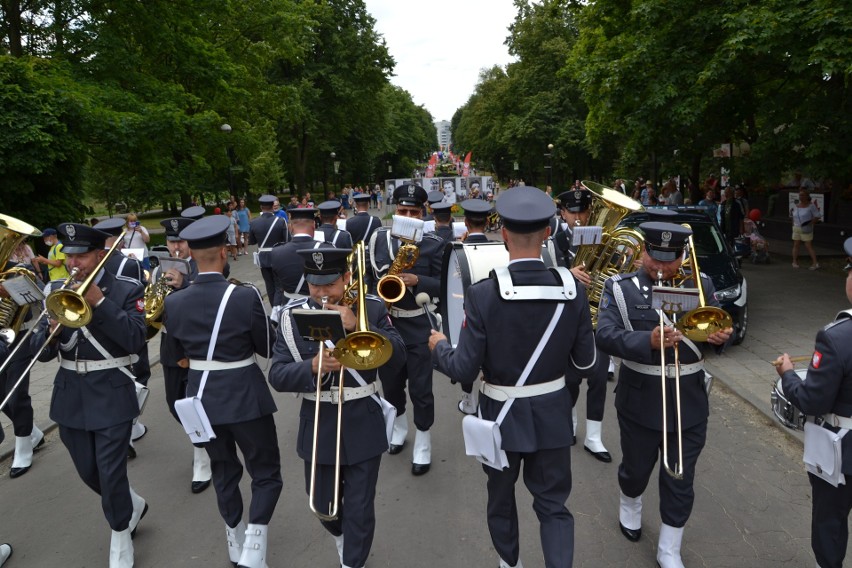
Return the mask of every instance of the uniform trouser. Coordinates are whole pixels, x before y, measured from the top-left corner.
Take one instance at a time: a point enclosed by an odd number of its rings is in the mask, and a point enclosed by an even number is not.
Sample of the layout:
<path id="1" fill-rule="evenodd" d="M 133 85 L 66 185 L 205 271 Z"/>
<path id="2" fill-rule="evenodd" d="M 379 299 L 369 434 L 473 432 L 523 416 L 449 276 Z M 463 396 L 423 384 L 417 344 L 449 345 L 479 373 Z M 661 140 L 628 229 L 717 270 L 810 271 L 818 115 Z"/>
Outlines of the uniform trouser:
<path id="1" fill-rule="evenodd" d="M 175 402 L 186 397 L 186 389 L 188 377 L 188 369 L 166 365 L 162 365 L 162 369 L 164 377 L 164 385 L 167 405 L 169 410 L 176 420 L 180 423 L 178 415 L 175 409 Z"/>
<path id="2" fill-rule="evenodd" d="M 662 450 L 662 431 L 647 428 L 629 419 L 618 413 L 621 448 L 623 456 L 618 473 L 619 487 L 626 497 L 634 498 L 643 495 Z M 660 512 L 662 522 L 670 526 L 678 528 L 685 526 L 692 510 L 694 499 L 693 485 L 697 461 L 706 441 L 707 421 L 683 430 L 683 478 L 679 480 L 675 479 L 660 467 L 659 478 Z M 677 438 L 675 432 L 670 432 L 668 437 L 669 467 L 674 469 L 677 461 Z"/>
<path id="3" fill-rule="evenodd" d="M 414 423 L 418 430 L 428 431 L 434 422 L 434 398 L 432 390 L 432 372 L 431 355 L 426 342 L 406 346 L 407 354 L 406 365 L 394 376 L 386 376 L 380 373 L 384 396 L 388 401 L 396 407 L 398 417 L 405 413 L 406 400 L 405 387 L 407 382 L 414 413 Z"/>
<path id="4" fill-rule="evenodd" d="M 812 548 L 817 562 L 820 568 L 842 568 L 847 548 L 848 534 L 848 518 L 852 505 L 852 476 L 846 476 L 846 484 L 835 487 L 809 472 L 808 476 L 812 487 L 812 520 L 811 524 Z"/>
<path id="5" fill-rule="evenodd" d="M 270 305 L 274 305 L 275 295 L 275 291 L 274 274 L 272 268 L 260 268 L 261 274 L 264 281 L 267 294 L 267 298 Z"/>
<path id="6" fill-rule="evenodd" d="M 251 499 L 248 522 L 252 524 L 269 525 L 282 489 L 278 441 L 273 415 L 269 415 L 245 422 L 212 426 L 217 437 L 204 445 L 211 460 L 213 484 L 216 490 L 219 512 L 229 527 L 235 527 L 242 520 L 243 502 L 239 486 L 243 471 L 243 466 L 237 454 L 238 445 L 245 461 L 245 467 L 252 479 L 251 488 Z"/>
<path id="7" fill-rule="evenodd" d="M 29 374 L 28 372 L 10 398 L 3 411 L 9 418 L 13 425 L 14 433 L 16 437 L 26 437 L 32 433 L 33 425 L 33 411 L 31 399 L 29 392 Z M 17 355 L 0 377 L 0 403 L 7 396 L 31 361 L 31 357 L 19 357 Z"/>
<path id="8" fill-rule="evenodd" d="M 579 386 L 579 381 L 585 377 L 587 381 L 587 388 L 586 419 L 599 422 L 603 420 L 606 397 L 607 379 L 609 364 L 609 356 L 598 349 L 596 356 L 596 362 L 593 368 L 587 371 L 580 372 L 572 368 L 571 373 L 575 375 L 574 380 Z M 579 397 L 575 395 L 574 400 L 575 405 Z"/>
<path id="9" fill-rule="evenodd" d="M 501 559 L 513 566 L 519 562 L 519 539 L 518 516 L 515 495 L 515 485 L 521 471 L 523 461 L 523 481 L 533 497 L 533 508 L 539 518 L 541 543 L 546 568 L 570 568 L 573 563 L 574 533 L 574 521 L 572 515 L 565 505 L 572 489 L 570 446 L 527 453 L 507 452 L 509 467 L 501 471 L 487 466 L 482 466 L 487 475 L 488 504 L 487 509 L 489 531 L 493 545 Z"/>
<path id="10" fill-rule="evenodd" d="M 127 448 L 130 442 L 132 422 L 128 421 L 114 426 L 98 430 L 89 431 L 66 427 L 59 424 L 60 438 L 68 450 L 77 471 L 84 483 L 101 496 L 102 506 L 106 519 L 112 530 L 121 531 L 127 529 L 133 512 L 133 508 L 127 475 Z"/>
<path id="11" fill-rule="evenodd" d="M 341 466 L 341 485 L 338 518 L 333 521 L 321 521 L 322 525 L 334 536 L 344 535 L 343 564 L 358 568 L 364 566 L 369 555 L 375 532 L 375 513 L 374 502 L 381 459 L 381 455 L 359 463 Z M 333 502 L 335 466 L 318 464 L 316 474 L 317 480 L 315 490 L 315 508 L 322 513 L 328 513 L 328 504 Z M 310 491 L 311 462 L 305 461 L 306 493 Z"/>

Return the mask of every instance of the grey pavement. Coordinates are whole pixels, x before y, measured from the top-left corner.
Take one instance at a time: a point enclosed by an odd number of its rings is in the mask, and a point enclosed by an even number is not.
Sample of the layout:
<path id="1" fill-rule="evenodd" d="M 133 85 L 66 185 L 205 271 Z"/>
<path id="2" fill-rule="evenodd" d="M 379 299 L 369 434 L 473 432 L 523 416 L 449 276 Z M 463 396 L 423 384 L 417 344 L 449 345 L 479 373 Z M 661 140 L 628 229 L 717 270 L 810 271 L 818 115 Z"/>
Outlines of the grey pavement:
<path id="1" fill-rule="evenodd" d="M 749 331 L 745 342 L 720 356 L 708 356 L 707 367 L 718 379 L 712 395 L 708 441 L 697 468 L 695 508 L 685 533 L 683 554 L 686 566 L 727 567 L 814 566 L 809 544 L 810 488 L 801 463 L 801 438 L 775 421 L 768 405 L 776 374 L 769 362 L 785 351 L 797 356 L 811 354 L 816 331 L 846 307 L 842 272 L 794 270 L 788 257 L 778 256 L 768 265 L 742 265 L 749 285 Z M 454 409 L 460 390 L 437 372 L 435 376 L 436 416 L 432 472 L 419 479 L 409 475 L 411 440 L 400 456 L 384 456 L 376 503 L 378 529 L 368 566 L 420 567 L 443 566 L 496 567 L 497 561 L 485 525 L 485 476 L 474 460 L 465 456 L 460 433 L 461 415 Z M 136 444 L 140 455 L 128 465 L 132 484 L 152 505 L 135 538 L 136 566 L 228 566 L 223 532 L 212 488 L 200 495 L 190 494 L 191 452 L 188 441 L 165 407 L 160 366 L 155 365 L 150 383 L 151 394 L 143 419 L 151 432 Z M 105 566 L 110 536 L 96 496 L 80 482 L 56 433 L 49 433 L 47 447 L 36 454 L 32 471 L 17 480 L 8 479 L 9 458 L 0 465 L 0 542 L 12 541 L 16 553 L 8 565 L 40 567 Z M 621 456 L 612 395 L 608 397 L 603 440 L 614 456 L 614 464 L 600 464 L 582 450 L 584 398 L 580 398 L 580 442 L 572 456 L 574 488 L 568 503 L 576 523 L 575 566 L 652 567 L 659 528 L 658 491 L 653 477 L 646 493 L 643 537 L 639 543 L 629 543 L 618 532 L 617 464 Z M 302 462 L 295 455 L 299 402 L 290 395 L 275 394 L 280 411 L 276 414 L 285 487 L 270 529 L 270 567 L 337 566 L 333 543 L 307 508 Z M 520 481 L 517 488 L 521 533 L 521 556 L 526 567 L 543 566 L 538 540 L 537 523 L 528 494 Z M 36 364 L 31 383 L 37 425 L 51 432 L 48 410 L 56 362 Z M 245 256 L 231 263 L 233 277 L 263 286 L 259 272 Z M 157 337 L 149 345 L 153 363 L 157 362 L 159 346 Z M 12 446 L 7 440 L 0 448 L 7 455 Z M 12 436 L 7 420 L 2 419 L 8 438 Z"/>

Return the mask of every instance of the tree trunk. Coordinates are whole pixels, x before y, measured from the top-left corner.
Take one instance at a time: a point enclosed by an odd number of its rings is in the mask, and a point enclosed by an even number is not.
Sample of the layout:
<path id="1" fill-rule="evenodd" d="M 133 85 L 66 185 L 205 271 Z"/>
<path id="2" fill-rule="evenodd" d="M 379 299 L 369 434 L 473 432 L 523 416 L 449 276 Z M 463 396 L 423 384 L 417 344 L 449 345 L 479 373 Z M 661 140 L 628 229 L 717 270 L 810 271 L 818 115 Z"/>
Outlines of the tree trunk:
<path id="1" fill-rule="evenodd" d="M 2 5 L 6 18 L 6 27 L 8 31 L 9 51 L 10 55 L 14 57 L 23 57 L 21 14 L 20 0 L 2 0 Z"/>
<path id="2" fill-rule="evenodd" d="M 700 154 L 696 153 L 692 159 L 692 170 L 690 176 L 693 187 L 690 197 L 695 204 L 703 198 L 703 189 L 701 184 L 700 173 L 701 161 L 702 159 Z"/>

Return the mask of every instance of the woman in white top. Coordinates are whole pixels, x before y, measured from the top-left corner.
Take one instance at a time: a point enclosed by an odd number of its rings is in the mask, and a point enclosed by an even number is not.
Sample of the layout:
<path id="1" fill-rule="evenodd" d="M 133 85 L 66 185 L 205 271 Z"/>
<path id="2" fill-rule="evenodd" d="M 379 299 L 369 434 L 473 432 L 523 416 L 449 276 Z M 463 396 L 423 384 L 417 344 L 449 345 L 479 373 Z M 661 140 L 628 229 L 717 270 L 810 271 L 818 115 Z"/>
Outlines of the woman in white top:
<path id="1" fill-rule="evenodd" d="M 799 268 L 798 260 L 799 244 L 803 241 L 811 258 L 812 264 L 808 269 L 815 270 L 820 267 L 812 244 L 813 238 L 813 230 L 814 226 L 821 218 L 821 214 L 817 208 L 812 202 L 808 191 L 800 187 L 799 196 L 795 206 L 791 210 L 790 215 L 793 221 L 793 227 L 792 238 L 793 242 L 792 255 L 792 267 Z"/>
<path id="2" fill-rule="evenodd" d="M 138 222 L 137 214 L 131 213 L 127 215 L 125 224 L 126 232 L 124 239 L 124 249 L 142 249 L 143 258 L 136 258 L 141 261 L 144 268 L 150 271 L 150 266 L 149 253 L 147 244 L 150 240 L 150 236 L 146 228 Z"/>

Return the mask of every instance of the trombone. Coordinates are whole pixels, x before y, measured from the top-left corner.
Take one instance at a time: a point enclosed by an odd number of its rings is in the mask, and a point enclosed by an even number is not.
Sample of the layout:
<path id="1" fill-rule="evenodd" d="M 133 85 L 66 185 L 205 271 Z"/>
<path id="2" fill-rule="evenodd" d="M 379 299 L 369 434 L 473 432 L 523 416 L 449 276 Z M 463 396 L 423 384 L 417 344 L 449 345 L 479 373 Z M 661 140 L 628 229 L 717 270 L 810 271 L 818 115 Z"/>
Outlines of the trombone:
<path id="1" fill-rule="evenodd" d="M 679 348 L 676 341 L 673 346 L 674 356 L 675 403 L 676 407 L 675 411 L 678 458 L 673 470 L 669 465 L 668 458 L 667 400 L 666 359 L 664 340 L 665 318 L 664 311 L 660 308 L 660 354 L 661 376 L 662 408 L 662 433 L 663 441 L 662 448 L 664 469 L 673 478 L 679 480 L 683 478 L 683 460 L 681 416 Z M 662 286 L 662 271 L 657 271 L 658 284 Z"/>
<path id="2" fill-rule="evenodd" d="M 111 256 L 120 246 L 127 231 L 123 231 L 91 273 L 75 290 L 68 287 L 73 283 L 79 270 L 75 267 L 59 289 L 51 291 L 45 299 L 45 307 L 32 327 L 27 332 L 15 348 L 0 367 L 0 372 L 6 367 L 22 344 L 28 343 L 28 338 L 39 325 L 42 319 L 47 315 L 59 323 L 42 344 L 10 390 L 8 395 L 0 404 L 0 410 L 6 405 L 11 396 L 29 372 L 41 354 L 59 333 L 63 327 L 78 328 L 85 326 L 90 322 L 93 314 L 92 308 L 85 299 L 84 295 Z"/>
<path id="3" fill-rule="evenodd" d="M 335 474 L 333 502 L 329 503 L 327 512 L 319 511 L 315 505 L 317 452 L 322 384 L 322 364 L 326 347 L 325 342 L 321 340 L 318 358 L 318 368 L 316 378 L 316 399 L 314 417 L 313 444 L 311 454 L 311 476 L 309 488 L 309 505 L 311 510 L 320 520 L 327 521 L 335 520 L 338 516 L 340 499 L 339 495 L 341 466 L 340 460 L 342 435 L 342 412 L 345 399 L 344 382 L 345 369 L 363 370 L 374 369 L 383 365 L 391 358 L 393 351 L 392 345 L 386 337 L 370 330 L 367 320 L 366 289 L 363 276 L 365 272 L 365 248 L 362 240 L 354 249 L 354 261 L 360 276 L 354 283 L 356 289 L 358 308 L 358 319 L 355 331 L 337 341 L 331 355 L 341 362 L 337 387 L 337 423 L 335 447 Z M 321 299 L 323 310 L 329 298 L 324 295 Z M 344 298 L 350 295 L 345 293 Z"/>

